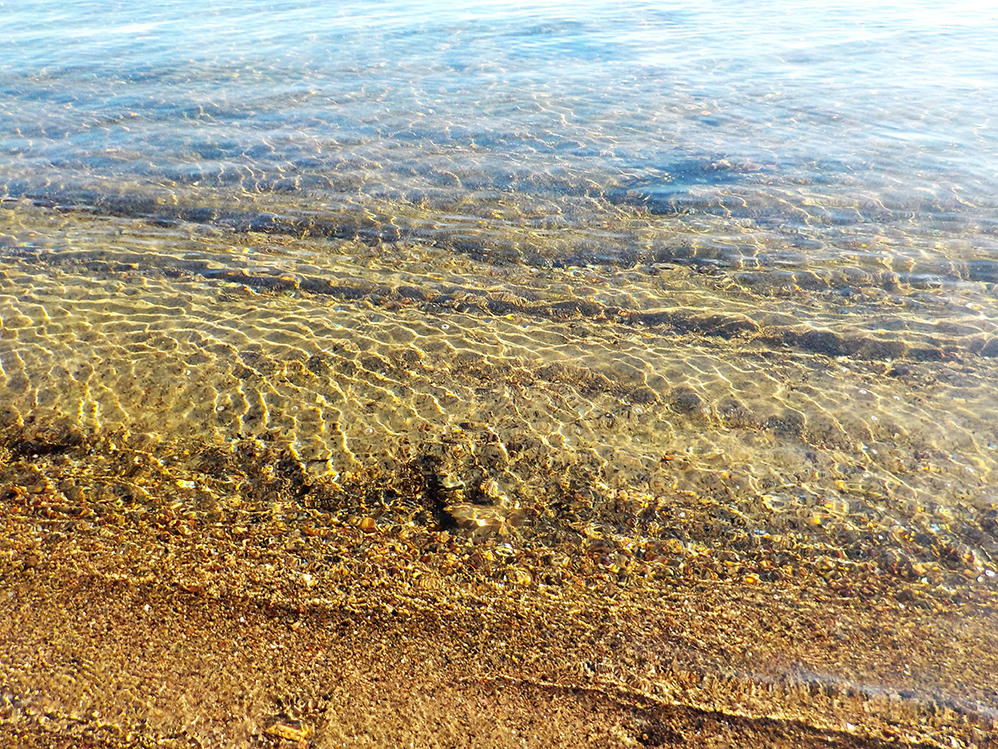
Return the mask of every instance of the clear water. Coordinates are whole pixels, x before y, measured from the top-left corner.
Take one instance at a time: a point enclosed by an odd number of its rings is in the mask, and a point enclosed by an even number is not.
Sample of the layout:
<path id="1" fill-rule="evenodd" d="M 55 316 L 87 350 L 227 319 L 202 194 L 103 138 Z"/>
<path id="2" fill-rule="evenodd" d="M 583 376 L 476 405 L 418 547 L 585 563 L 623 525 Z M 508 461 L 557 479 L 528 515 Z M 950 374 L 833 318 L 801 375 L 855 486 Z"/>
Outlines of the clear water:
<path id="1" fill-rule="evenodd" d="M 150 435 L 151 444 L 188 440 L 227 445 L 252 438 L 284 442 L 311 472 L 334 481 L 364 468 L 385 472 L 430 452 L 463 513 L 498 513 L 511 522 L 550 515 L 552 474 L 586 488 L 589 504 L 561 530 L 680 539 L 689 548 L 727 549 L 737 526 L 755 547 L 787 534 L 852 563 L 913 576 L 942 591 L 993 590 L 998 562 L 998 302 L 998 54 L 998 13 L 977 3 L 744 2 L 678 3 L 305 2 L 128 4 L 0 2 L 0 318 L 0 393 L 22 421 L 44 411 L 94 432 L 120 430 Z M 640 524 L 647 508 L 696 508 L 705 500 L 719 515 L 696 530 L 675 518 Z M 995 708 L 970 687 L 965 699 Z"/>
<path id="2" fill-rule="evenodd" d="M 624 11 L 602 3 L 562 4 L 418 3 L 340 3 L 334 10 L 310 3 L 168 5 L 157 7 L 79 3 L 6 4 L 4 8 L 2 150 L 8 191 L 52 186 L 83 187 L 131 179 L 145 187 L 262 189 L 284 180 L 320 186 L 323 199 L 352 202 L 357 196 L 441 200 L 452 195 L 446 172 L 457 176 L 466 190 L 542 196 L 556 207 L 567 194 L 633 190 L 656 205 L 675 197 L 778 222 L 786 230 L 875 233 L 874 227 L 930 233 L 960 224 L 988 238 L 995 185 L 996 140 L 993 125 L 998 64 L 988 45 L 998 20 L 975 4 L 748 3 L 634 4 Z"/>

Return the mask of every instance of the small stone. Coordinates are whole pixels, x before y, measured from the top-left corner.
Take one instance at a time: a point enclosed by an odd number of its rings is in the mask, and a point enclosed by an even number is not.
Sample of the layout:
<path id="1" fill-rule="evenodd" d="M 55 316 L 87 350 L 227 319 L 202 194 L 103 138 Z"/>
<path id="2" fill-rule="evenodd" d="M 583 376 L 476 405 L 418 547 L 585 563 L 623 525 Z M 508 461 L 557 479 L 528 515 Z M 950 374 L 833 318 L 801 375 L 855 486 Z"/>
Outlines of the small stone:
<path id="1" fill-rule="evenodd" d="M 514 569 L 511 575 L 512 581 L 519 585 L 527 585 L 531 583 L 532 579 L 531 575 L 527 571 L 520 569 Z"/>
<path id="2" fill-rule="evenodd" d="M 313 736 L 314 730 L 311 726 L 300 721 L 291 719 L 284 716 L 278 716 L 277 718 L 271 719 L 265 729 L 265 733 L 285 740 L 299 742 L 304 742 Z"/>

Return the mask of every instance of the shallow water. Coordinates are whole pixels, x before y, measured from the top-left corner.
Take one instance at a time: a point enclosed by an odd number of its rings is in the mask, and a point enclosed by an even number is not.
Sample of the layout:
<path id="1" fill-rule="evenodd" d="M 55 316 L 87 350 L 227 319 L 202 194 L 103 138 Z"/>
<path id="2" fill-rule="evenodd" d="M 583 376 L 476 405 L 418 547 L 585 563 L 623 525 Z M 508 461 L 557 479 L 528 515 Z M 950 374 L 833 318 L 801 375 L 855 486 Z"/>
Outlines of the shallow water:
<path id="1" fill-rule="evenodd" d="M 372 514 L 383 529 L 447 525 L 571 545 L 609 538 L 623 552 L 654 542 L 726 559 L 742 580 L 779 580 L 791 552 L 838 576 L 877 573 L 917 582 L 940 597 L 990 593 L 997 586 L 998 322 L 997 140 L 993 134 L 998 58 L 989 53 L 998 18 L 967 5 L 637 4 L 623 10 L 601 4 L 338 4 L 336 11 L 303 2 L 259 6 L 177 3 L 156 9 L 37 3 L 29 9 L 6 8 L 0 60 L 0 387 L 7 430 L 59 431 L 118 440 L 153 456 L 261 445 L 285 450 L 316 481 L 343 487 L 360 477 L 398 490 L 415 469 L 441 508 L 385 499 Z"/>

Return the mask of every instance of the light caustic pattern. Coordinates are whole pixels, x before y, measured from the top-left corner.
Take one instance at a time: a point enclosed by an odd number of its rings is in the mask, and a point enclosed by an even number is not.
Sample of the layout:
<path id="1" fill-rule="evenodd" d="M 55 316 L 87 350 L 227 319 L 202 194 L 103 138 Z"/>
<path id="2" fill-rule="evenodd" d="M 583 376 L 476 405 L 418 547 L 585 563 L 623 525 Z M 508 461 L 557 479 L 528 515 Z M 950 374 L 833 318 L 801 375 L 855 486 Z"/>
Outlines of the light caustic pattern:
<path id="1" fill-rule="evenodd" d="M 998 439 L 992 408 L 998 365 L 993 309 L 969 280 L 932 293 L 910 284 L 853 286 L 849 296 L 788 282 L 777 288 L 739 282 L 735 273 L 697 272 L 679 264 L 579 266 L 489 262 L 420 242 L 293 238 L 172 222 L 168 227 L 54 211 L 20 202 L 4 210 L 5 259 L 0 277 L 0 380 L 7 423 L 66 418 L 85 433 L 142 433 L 153 451 L 164 441 L 217 446 L 253 439 L 284 446 L 311 474 L 333 482 L 363 469 L 387 476 L 429 455 L 442 485 L 456 501 L 513 518 L 527 509 L 534 520 L 555 514 L 581 532 L 627 533 L 650 509 L 673 520 L 642 525 L 641 533 L 667 532 L 706 545 L 797 534 L 858 560 L 896 554 L 945 583 L 947 569 L 991 579 L 996 564 L 994 486 Z M 571 487 L 574 505 L 551 509 Z"/>

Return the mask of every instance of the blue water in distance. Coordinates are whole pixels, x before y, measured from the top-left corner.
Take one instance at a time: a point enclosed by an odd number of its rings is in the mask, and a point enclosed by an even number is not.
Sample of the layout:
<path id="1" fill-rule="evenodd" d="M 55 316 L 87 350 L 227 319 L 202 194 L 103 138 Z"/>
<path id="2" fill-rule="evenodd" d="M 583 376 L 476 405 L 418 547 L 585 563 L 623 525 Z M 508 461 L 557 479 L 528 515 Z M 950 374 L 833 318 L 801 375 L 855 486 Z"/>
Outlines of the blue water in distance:
<path id="1" fill-rule="evenodd" d="M 284 189 L 331 205 L 383 200 L 451 206 L 458 196 L 528 195 L 549 201 L 551 214 L 561 213 L 565 196 L 591 195 L 661 211 L 733 212 L 784 226 L 822 227 L 821 252 L 836 252 L 827 232 L 866 224 L 928 247 L 937 232 L 960 232 L 964 254 L 986 259 L 995 256 L 998 144 L 994 120 L 998 107 L 998 12 L 975 3 L 751 2 L 670 3 L 432 2 L 105 3 L 41 1 L 0 3 L 0 190 L 12 194 L 83 188 L 102 192 L 127 183 L 154 189 L 247 192 Z"/>

